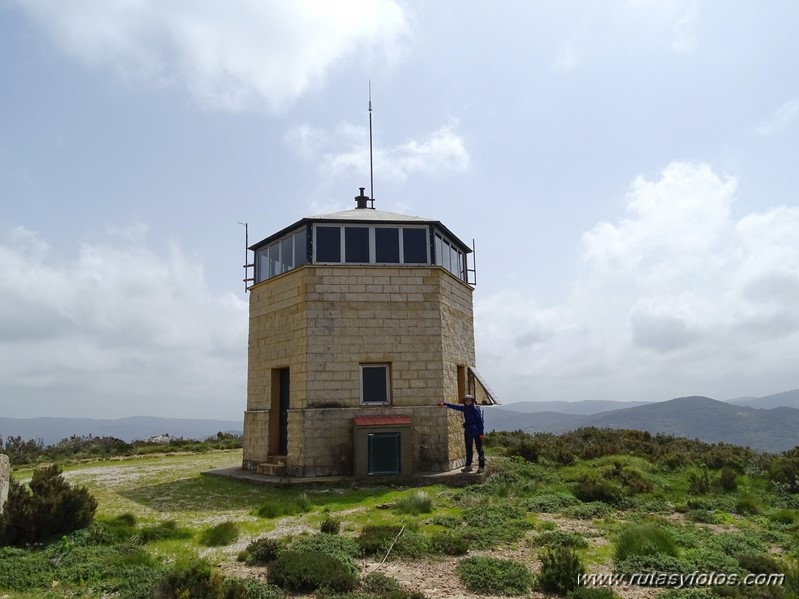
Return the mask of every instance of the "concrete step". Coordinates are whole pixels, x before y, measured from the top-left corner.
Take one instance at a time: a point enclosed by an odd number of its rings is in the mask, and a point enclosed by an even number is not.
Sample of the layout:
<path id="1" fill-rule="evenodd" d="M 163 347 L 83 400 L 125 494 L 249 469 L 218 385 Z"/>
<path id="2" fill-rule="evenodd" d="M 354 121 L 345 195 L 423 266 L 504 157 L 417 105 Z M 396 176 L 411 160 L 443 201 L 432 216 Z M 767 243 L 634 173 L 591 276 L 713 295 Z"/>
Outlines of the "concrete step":
<path id="1" fill-rule="evenodd" d="M 285 464 L 269 462 L 265 462 L 258 465 L 257 470 L 258 474 L 273 476 L 281 476 L 285 475 L 286 467 L 285 469 Z"/>

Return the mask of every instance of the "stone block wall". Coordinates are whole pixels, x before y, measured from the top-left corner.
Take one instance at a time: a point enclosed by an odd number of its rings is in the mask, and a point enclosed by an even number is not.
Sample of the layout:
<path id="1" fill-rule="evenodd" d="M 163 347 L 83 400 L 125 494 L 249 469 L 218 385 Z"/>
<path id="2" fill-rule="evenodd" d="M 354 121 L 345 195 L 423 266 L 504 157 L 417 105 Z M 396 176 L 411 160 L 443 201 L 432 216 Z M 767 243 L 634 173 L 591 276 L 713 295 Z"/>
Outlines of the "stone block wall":
<path id="1" fill-rule="evenodd" d="M 474 339 L 471 288 L 439 266 L 332 266 L 306 265 L 251 287 L 247 413 L 245 417 L 244 461 L 252 466 L 266 459 L 268 447 L 268 412 L 272 406 L 272 369 L 290 367 L 291 401 L 288 422 L 288 471 L 293 475 L 310 476 L 352 473 L 352 417 L 356 415 L 387 414 L 406 414 L 411 417 L 414 471 L 440 471 L 462 464 L 464 455 L 460 414 L 435 407 L 439 401 L 458 401 L 457 366 L 474 365 Z M 360 364 L 386 363 L 390 365 L 391 406 L 360 404 Z"/>

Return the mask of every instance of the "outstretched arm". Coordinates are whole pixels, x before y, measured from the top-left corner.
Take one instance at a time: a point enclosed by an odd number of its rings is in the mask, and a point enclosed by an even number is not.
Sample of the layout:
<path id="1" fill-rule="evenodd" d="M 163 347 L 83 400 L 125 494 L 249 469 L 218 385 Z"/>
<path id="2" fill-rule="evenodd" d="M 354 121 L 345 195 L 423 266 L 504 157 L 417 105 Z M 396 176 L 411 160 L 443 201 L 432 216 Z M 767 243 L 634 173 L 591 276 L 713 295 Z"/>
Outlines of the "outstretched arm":
<path id="1" fill-rule="evenodd" d="M 458 411 L 462 412 L 465 410 L 465 406 L 458 404 L 453 404 L 445 402 L 441 402 L 437 404 L 440 407 L 445 407 Z"/>

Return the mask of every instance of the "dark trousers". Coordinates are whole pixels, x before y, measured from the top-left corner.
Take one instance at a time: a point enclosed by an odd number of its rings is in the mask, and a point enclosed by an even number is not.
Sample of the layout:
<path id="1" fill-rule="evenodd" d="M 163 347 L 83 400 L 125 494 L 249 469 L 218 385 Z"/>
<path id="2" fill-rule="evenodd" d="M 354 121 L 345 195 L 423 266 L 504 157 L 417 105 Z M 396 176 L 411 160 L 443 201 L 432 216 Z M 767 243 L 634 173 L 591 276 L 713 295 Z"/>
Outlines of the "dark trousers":
<path id="1" fill-rule="evenodd" d="M 466 459 L 465 467 L 471 466 L 473 459 L 473 443 L 476 447 L 478 456 L 478 463 L 479 467 L 485 467 L 485 458 L 483 448 L 483 441 L 479 435 L 470 434 L 469 432 L 465 433 Z"/>

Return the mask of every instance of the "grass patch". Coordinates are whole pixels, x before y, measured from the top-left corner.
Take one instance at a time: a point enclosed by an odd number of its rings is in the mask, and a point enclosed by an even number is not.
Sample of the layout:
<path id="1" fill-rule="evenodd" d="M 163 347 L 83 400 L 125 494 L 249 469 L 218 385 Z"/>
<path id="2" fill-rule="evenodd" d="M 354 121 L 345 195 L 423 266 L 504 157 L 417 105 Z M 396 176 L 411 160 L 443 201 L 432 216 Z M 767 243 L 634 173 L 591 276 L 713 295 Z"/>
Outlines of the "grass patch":
<path id="1" fill-rule="evenodd" d="M 216 547 L 230 545 L 238 539 L 239 533 L 238 527 L 234 522 L 226 521 L 208 528 L 203 531 L 198 542 L 207 547 Z"/>
<path id="2" fill-rule="evenodd" d="M 416 491 L 403 497 L 394 504 L 394 509 L 398 512 L 404 514 L 415 515 L 424 514 L 432 512 L 433 499 L 426 491 Z"/>

